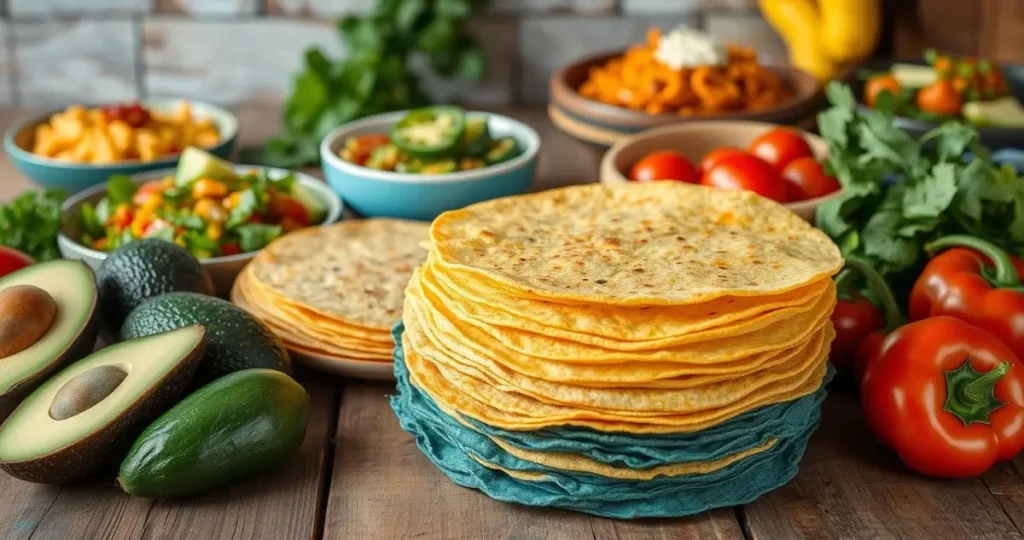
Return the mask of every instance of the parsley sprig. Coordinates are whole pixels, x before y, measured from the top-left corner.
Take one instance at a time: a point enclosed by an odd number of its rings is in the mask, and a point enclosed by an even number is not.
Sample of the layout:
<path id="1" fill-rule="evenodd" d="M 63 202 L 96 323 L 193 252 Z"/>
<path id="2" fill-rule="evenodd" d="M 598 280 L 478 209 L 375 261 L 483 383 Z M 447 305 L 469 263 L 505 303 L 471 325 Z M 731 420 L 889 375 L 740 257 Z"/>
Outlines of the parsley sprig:
<path id="1" fill-rule="evenodd" d="M 819 131 L 829 144 L 828 167 L 845 188 L 842 197 L 820 206 L 816 224 L 835 240 L 846 256 L 856 256 L 871 263 L 897 286 L 910 282 L 926 259 L 923 250 L 925 244 L 944 235 L 965 233 L 985 239 L 1018 253 L 1024 250 L 1024 183 L 1013 166 L 994 164 L 987 149 L 980 144 L 976 129 L 961 123 L 949 121 L 916 140 L 894 124 L 891 108 L 859 109 L 849 87 L 833 81 L 825 90 L 832 106 L 818 116 Z"/>

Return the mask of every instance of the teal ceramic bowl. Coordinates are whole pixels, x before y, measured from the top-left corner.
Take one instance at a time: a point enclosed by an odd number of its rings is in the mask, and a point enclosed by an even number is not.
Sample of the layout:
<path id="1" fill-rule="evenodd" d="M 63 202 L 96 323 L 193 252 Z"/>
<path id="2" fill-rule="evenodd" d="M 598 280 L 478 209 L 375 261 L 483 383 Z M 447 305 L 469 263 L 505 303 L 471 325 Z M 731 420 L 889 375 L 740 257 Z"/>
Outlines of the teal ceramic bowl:
<path id="1" fill-rule="evenodd" d="M 132 175 L 148 171 L 172 168 L 176 166 L 180 155 L 175 155 L 149 162 L 131 161 L 102 165 L 69 163 L 33 154 L 31 150 L 36 127 L 49 119 L 51 115 L 60 111 L 52 111 L 12 127 L 4 136 L 3 144 L 4 150 L 20 171 L 34 183 L 44 188 L 62 189 L 69 195 L 103 183 L 112 175 Z M 239 132 L 238 120 L 233 114 L 222 108 L 209 104 L 189 100 L 194 115 L 212 118 L 222 137 L 221 144 L 205 150 L 226 159 L 234 148 Z M 158 111 L 172 111 L 183 100 L 154 98 L 139 101 L 142 106 Z"/>
<path id="2" fill-rule="evenodd" d="M 347 207 L 366 217 L 385 217 L 429 221 L 441 213 L 486 200 L 523 193 L 527 191 L 535 175 L 540 142 L 539 134 L 527 125 L 511 118 L 489 113 L 489 129 L 494 137 L 512 136 L 517 140 L 523 152 L 520 156 L 506 162 L 476 170 L 436 175 L 424 175 L 374 170 L 344 161 L 337 155 L 349 137 L 377 133 L 389 133 L 391 126 L 407 112 L 396 112 L 372 116 L 344 125 L 331 133 L 323 140 L 320 149 L 323 172 L 328 183 L 343 199 Z"/>

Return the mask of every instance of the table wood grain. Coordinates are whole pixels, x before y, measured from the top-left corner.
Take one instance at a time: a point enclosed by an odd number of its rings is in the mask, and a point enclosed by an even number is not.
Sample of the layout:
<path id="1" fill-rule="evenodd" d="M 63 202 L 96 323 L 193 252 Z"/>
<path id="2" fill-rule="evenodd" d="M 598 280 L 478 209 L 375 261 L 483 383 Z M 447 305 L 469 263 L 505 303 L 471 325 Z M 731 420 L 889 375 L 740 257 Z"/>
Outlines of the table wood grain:
<path id="1" fill-rule="evenodd" d="M 287 540 L 296 539 L 380 539 L 405 538 L 486 540 L 491 539 L 789 539 L 806 538 L 1001 539 L 1024 538 L 1024 457 L 999 465 L 978 479 L 955 481 L 930 480 L 907 471 L 892 454 L 876 444 L 865 427 L 854 392 L 840 388 L 825 401 L 822 428 L 813 436 L 797 477 L 787 485 L 742 507 L 721 509 L 684 519 L 617 521 L 557 510 L 534 509 L 499 502 L 448 481 L 417 449 L 411 437 L 401 431 L 387 401 L 394 385 L 348 380 L 300 369 L 296 378 L 311 392 L 311 424 L 298 457 L 275 473 L 188 501 L 155 501 L 129 497 L 118 491 L 111 480 L 83 486 L 53 487 L 25 483 L 0 474 L 0 540 L 177 539 Z M 538 129 L 544 142 L 535 190 L 596 180 L 600 153 L 559 133 L 539 110 L 508 111 Z M 241 107 L 242 145 L 255 144 L 272 134 L 279 124 L 277 109 L 262 107 Z M 30 186 L 5 156 L 0 157 L 0 201 L 7 200 Z M 0 130 L 36 111 L 0 109 Z"/>

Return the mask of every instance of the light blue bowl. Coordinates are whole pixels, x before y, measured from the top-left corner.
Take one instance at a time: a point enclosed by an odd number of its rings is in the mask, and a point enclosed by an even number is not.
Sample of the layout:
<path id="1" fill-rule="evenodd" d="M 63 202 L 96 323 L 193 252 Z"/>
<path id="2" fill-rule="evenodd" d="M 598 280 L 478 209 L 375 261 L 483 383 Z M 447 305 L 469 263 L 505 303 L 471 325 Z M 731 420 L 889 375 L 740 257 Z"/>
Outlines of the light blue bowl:
<path id="1" fill-rule="evenodd" d="M 60 111 L 52 111 L 10 128 L 4 136 L 3 144 L 5 152 L 9 155 L 20 172 L 36 184 L 44 188 L 62 189 L 69 195 L 106 182 L 112 175 L 132 175 L 147 171 L 174 168 L 179 160 L 179 154 L 150 162 L 134 161 L 100 165 L 69 163 L 33 154 L 30 150 L 32 145 L 36 126 L 48 120 L 51 115 Z M 222 138 L 221 143 L 206 150 L 225 159 L 230 155 L 237 140 L 239 129 L 238 119 L 227 110 L 213 105 L 189 100 L 194 115 L 212 118 Z M 153 110 L 171 112 L 183 100 L 155 98 L 140 100 L 140 104 Z"/>
<path id="2" fill-rule="evenodd" d="M 520 156 L 506 162 L 480 169 L 439 175 L 424 175 L 374 170 L 344 161 L 338 155 L 348 137 L 378 133 L 388 133 L 394 123 L 407 113 L 403 111 L 372 116 L 343 126 L 330 133 L 323 141 L 320 148 L 322 166 L 327 182 L 344 200 L 348 208 L 366 217 L 386 217 L 430 221 L 441 213 L 486 200 L 523 193 L 527 191 L 535 175 L 540 142 L 539 134 L 526 124 L 505 116 L 488 113 L 489 129 L 494 137 L 512 136 L 517 140 L 523 152 Z"/>

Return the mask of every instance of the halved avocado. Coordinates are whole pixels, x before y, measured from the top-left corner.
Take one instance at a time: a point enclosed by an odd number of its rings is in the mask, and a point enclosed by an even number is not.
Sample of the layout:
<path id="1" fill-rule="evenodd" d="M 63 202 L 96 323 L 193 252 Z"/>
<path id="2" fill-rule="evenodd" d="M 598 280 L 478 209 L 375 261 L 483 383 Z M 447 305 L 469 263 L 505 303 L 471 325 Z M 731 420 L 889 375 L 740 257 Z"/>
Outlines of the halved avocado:
<path id="1" fill-rule="evenodd" d="M 191 326 L 172 331 L 121 343 L 101 350 L 61 371 L 28 396 L 0 428 L 0 468 L 18 478 L 36 483 L 59 484 L 85 479 L 100 469 L 106 460 L 119 461 L 134 437 L 153 419 L 174 405 L 189 385 L 205 349 L 205 330 L 200 326 Z"/>
<path id="2" fill-rule="evenodd" d="M 39 339 L 17 352 L 7 351 L 0 361 L 0 422 L 7 418 L 23 399 L 58 369 L 89 354 L 94 349 L 97 332 L 97 286 L 92 270 L 81 261 L 59 260 L 27 267 L 0 279 L 0 295 L 16 287 L 27 288 L 34 287 L 46 293 L 56 306 L 55 315 Z M 9 305 L 0 306 L 0 326 L 18 321 L 4 321 L 4 317 L 19 318 L 25 317 L 25 313 L 18 314 L 8 311 Z M 32 310 L 30 316 L 38 316 L 42 310 Z"/>

